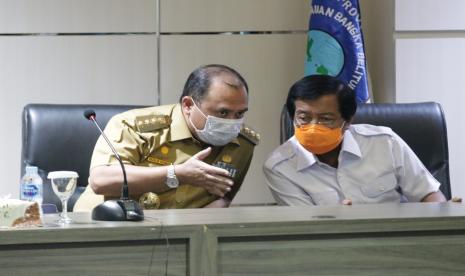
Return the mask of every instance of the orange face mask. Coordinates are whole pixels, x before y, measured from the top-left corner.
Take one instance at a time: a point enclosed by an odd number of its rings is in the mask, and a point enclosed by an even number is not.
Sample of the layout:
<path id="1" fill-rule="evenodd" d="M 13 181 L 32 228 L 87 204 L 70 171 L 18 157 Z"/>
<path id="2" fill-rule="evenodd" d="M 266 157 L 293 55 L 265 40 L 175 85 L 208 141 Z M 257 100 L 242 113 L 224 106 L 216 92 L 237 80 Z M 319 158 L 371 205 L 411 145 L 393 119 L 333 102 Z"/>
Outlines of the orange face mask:
<path id="1" fill-rule="evenodd" d="M 344 125 L 339 128 L 332 129 L 322 125 L 314 124 L 310 124 L 302 126 L 295 126 L 295 137 L 303 147 L 314 154 L 323 154 L 328 152 L 336 148 L 341 142 L 343 137 L 342 133 L 342 129 Z"/>

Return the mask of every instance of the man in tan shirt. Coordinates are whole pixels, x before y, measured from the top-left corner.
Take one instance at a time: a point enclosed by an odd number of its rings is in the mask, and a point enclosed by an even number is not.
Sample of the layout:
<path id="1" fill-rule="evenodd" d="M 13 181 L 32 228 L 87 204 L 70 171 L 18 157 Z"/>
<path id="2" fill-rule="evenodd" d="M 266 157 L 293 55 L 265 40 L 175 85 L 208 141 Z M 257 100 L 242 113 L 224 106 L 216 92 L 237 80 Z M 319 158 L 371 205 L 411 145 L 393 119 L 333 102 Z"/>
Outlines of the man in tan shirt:
<path id="1" fill-rule="evenodd" d="M 105 131 L 125 164 L 131 199 L 138 200 L 140 196 L 148 192 L 156 193 L 160 199 L 160 208 L 180 208 L 227 207 L 239 189 L 250 165 L 254 147 L 259 142 L 259 135 L 251 129 L 243 126 L 243 117 L 248 108 L 248 87 L 241 75 L 231 68 L 223 65 L 206 65 L 197 69 L 189 76 L 178 104 L 160 106 L 131 110 L 114 116 L 106 126 Z M 89 185 L 76 204 L 74 210 L 88 210 L 103 201 L 102 194 L 107 198 L 118 198 L 120 194 L 123 176 L 117 160 L 101 136 L 95 147 L 91 163 Z"/>

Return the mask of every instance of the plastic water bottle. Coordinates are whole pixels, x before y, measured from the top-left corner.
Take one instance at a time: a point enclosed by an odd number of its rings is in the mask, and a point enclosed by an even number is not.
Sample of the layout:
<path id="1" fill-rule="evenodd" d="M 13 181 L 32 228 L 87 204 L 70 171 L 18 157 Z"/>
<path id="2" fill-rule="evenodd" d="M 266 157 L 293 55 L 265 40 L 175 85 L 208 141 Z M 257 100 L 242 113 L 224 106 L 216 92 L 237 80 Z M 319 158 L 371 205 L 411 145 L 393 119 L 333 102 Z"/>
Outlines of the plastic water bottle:
<path id="1" fill-rule="evenodd" d="M 43 197 L 43 181 L 38 172 L 38 167 L 34 166 L 26 166 L 26 170 L 25 174 L 21 179 L 20 196 L 22 200 L 35 201 L 42 205 Z"/>

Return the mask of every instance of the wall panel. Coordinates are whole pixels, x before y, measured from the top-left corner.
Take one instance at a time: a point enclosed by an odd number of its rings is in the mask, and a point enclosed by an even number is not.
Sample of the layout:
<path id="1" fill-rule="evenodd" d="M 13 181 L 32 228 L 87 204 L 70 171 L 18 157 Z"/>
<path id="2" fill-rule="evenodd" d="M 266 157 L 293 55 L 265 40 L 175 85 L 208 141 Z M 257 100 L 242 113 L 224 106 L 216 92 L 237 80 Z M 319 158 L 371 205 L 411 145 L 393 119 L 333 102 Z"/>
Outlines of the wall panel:
<path id="1" fill-rule="evenodd" d="M 362 20 L 362 27 L 364 36 L 368 73 L 370 81 L 371 90 L 373 94 L 372 102 L 378 103 L 395 102 L 395 43 L 392 31 L 394 23 L 394 0 L 360 0 Z"/>
<path id="2" fill-rule="evenodd" d="M 0 0 L 0 33 L 66 33 L 71 32 L 75 33 L 120 32 L 155 32 L 157 27 L 156 12 L 156 0 L 139 0 L 135 1 L 117 0 L 4 0 Z"/>
<path id="3" fill-rule="evenodd" d="M 264 30 L 273 31 L 298 30 L 307 30 L 309 9 L 309 1 L 305 0 L 293 0 L 289 1 L 275 0 L 192 0 L 160 0 L 160 24 L 161 32 L 212 32 L 235 31 L 260 31 Z"/>
<path id="4" fill-rule="evenodd" d="M 395 5 L 395 31 L 440 31 L 465 30 L 465 1 L 461 0 L 443 0 L 439 1 L 435 0 L 396 0 Z"/>

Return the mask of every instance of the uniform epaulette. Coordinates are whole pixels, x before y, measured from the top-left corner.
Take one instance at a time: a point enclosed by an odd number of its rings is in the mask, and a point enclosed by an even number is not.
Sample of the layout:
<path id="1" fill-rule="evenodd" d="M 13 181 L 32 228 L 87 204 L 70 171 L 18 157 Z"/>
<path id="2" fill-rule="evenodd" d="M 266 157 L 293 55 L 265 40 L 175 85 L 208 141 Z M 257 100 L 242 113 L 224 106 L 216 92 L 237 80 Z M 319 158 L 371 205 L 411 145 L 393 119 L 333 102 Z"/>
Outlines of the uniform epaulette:
<path id="1" fill-rule="evenodd" d="M 393 130 L 388 127 L 381 126 L 377 126 L 366 124 L 354 124 L 356 125 L 352 125 L 353 130 L 358 134 L 362 135 L 363 136 L 374 136 L 387 135 L 392 136 L 393 134 Z"/>
<path id="2" fill-rule="evenodd" d="M 171 123 L 171 119 L 169 115 L 147 115 L 143 116 L 137 116 L 135 119 L 136 124 L 137 128 L 140 132 L 148 132 L 164 128 L 169 127 Z"/>
<path id="3" fill-rule="evenodd" d="M 240 134 L 249 141 L 255 145 L 256 145 L 259 143 L 260 139 L 260 134 L 256 132 L 256 131 L 249 127 L 243 126 L 241 129 Z"/>

